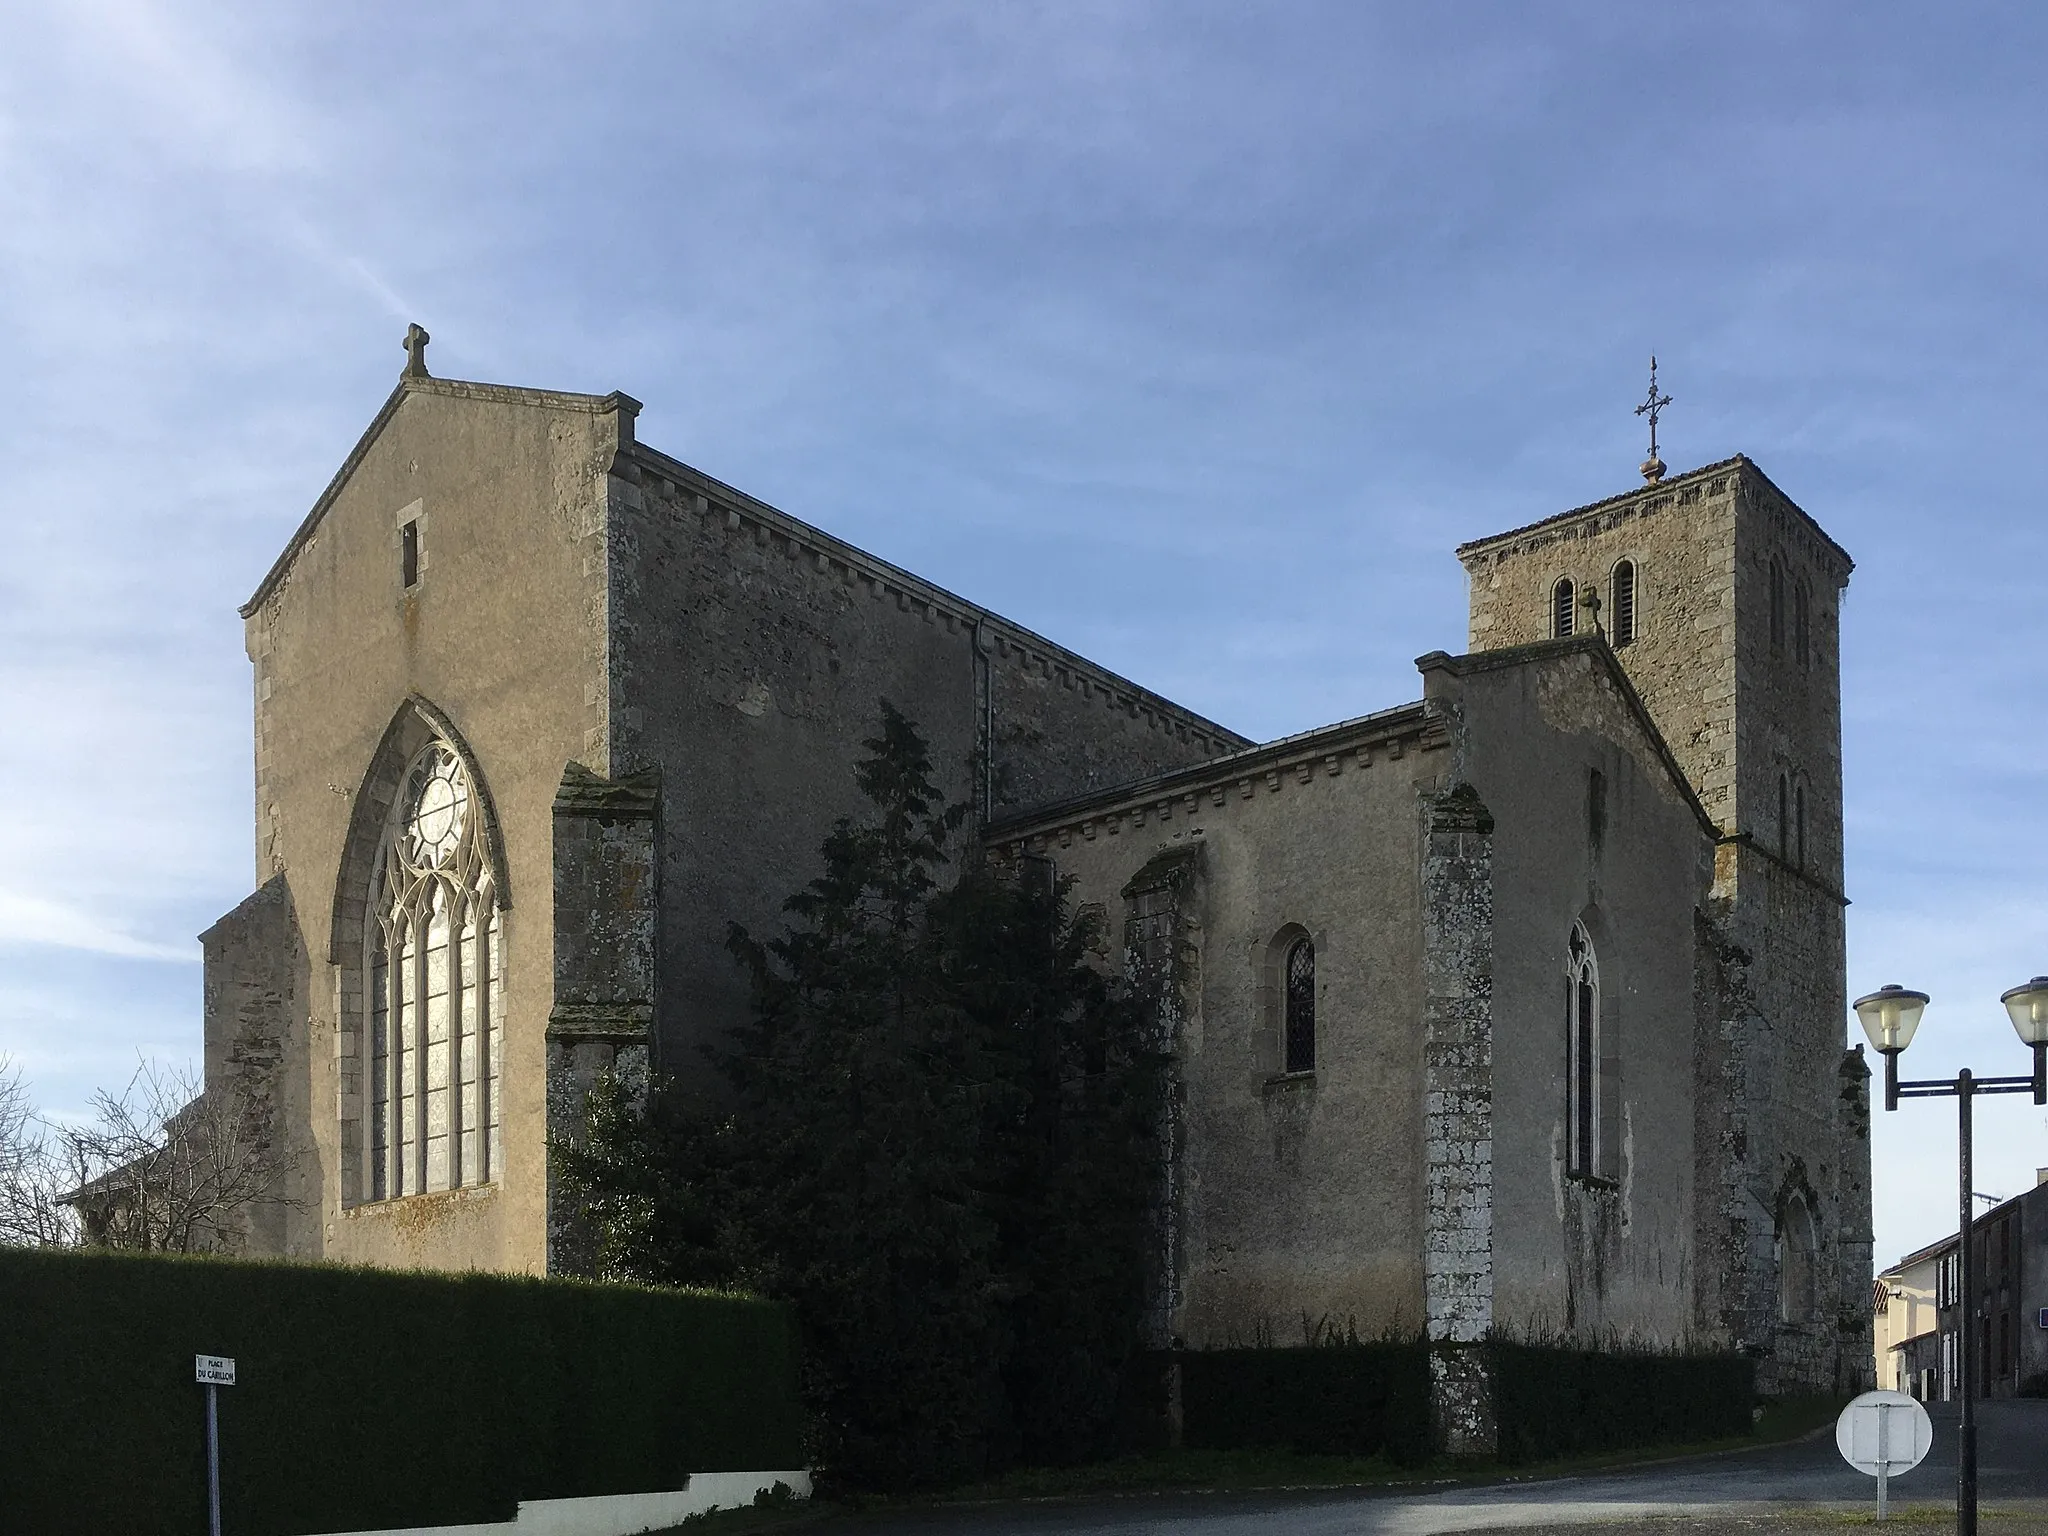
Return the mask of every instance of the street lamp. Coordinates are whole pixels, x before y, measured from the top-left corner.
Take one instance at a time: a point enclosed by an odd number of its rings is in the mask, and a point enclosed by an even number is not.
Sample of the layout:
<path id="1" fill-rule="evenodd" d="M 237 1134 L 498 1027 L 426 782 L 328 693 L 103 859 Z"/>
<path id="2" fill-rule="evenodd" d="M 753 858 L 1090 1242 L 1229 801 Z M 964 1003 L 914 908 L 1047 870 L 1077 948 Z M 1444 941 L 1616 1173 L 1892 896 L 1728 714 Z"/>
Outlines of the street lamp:
<path id="1" fill-rule="evenodd" d="M 2039 976 L 2004 993 L 2001 999 L 2021 1040 L 2033 1050 L 2033 1072 L 2028 1076 L 1977 1078 L 1966 1067 L 1952 1080 L 1899 1081 L 1896 1058 L 1910 1044 L 1929 999 L 1926 994 L 1891 984 L 1854 1002 L 1854 1009 L 1873 1046 L 1885 1059 L 1885 1102 L 1887 1111 L 1896 1110 L 1901 1097 L 1954 1097 L 1958 1100 L 1960 1219 L 1957 1271 L 1960 1316 L 1957 1357 L 1960 1403 L 1957 1479 L 1957 1536 L 1977 1536 L 1977 1431 L 1975 1415 L 1974 1281 L 1970 1239 L 1974 1222 L 1972 1100 L 1979 1093 L 2031 1093 L 2035 1104 L 2048 1103 L 2048 976 Z"/>

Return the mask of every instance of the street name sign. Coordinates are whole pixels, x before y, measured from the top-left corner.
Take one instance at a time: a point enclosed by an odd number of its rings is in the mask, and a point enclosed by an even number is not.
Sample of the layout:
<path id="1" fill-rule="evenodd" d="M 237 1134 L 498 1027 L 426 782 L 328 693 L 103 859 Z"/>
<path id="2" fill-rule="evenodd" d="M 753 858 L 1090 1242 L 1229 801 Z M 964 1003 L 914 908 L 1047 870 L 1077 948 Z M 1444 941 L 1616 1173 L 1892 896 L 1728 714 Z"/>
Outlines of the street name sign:
<path id="1" fill-rule="evenodd" d="M 198 1354 L 195 1358 L 196 1381 L 201 1384 L 215 1386 L 236 1384 L 236 1363 L 233 1358 Z"/>

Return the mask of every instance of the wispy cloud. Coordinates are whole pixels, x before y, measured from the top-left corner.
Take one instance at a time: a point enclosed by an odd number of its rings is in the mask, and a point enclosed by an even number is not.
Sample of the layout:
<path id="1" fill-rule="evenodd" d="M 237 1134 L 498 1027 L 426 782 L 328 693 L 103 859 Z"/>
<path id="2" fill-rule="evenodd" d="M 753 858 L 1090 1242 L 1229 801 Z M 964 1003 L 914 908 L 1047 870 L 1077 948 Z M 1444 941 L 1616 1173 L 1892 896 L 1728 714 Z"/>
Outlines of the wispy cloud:
<path id="1" fill-rule="evenodd" d="M 1997 990 L 2048 961 L 2048 914 L 2028 892 L 2048 830 L 2048 743 L 2038 717 L 2048 621 L 2029 584 L 2048 548 L 2023 460 L 2046 385 L 2036 251 L 2048 220 L 2036 79 L 2048 18 L 2008 8 L 1978 27 L 1904 5 L 1739 6 L 1612 17 L 1595 7 L 1380 8 L 1330 0 L 1256 12 L 1217 0 L 1131 0 L 1099 5 L 598 4 L 575 12 L 381 0 L 339 8 L 105 0 L 0 4 L 0 434 L 0 944 L 0 1043 L 64 1086 L 198 1034 L 189 934 L 246 894 L 250 841 L 247 669 L 234 612 L 392 383 L 403 320 L 431 328 L 437 372 L 637 394 L 647 438 L 1254 733 L 1271 736 L 1411 696 L 1413 655 L 1463 633 L 1456 542 L 1622 489 L 1643 449 L 1630 408 L 1653 349 L 1676 396 L 1664 455 L 1677 466 L 1748 451 L 1857 555 L 1846 633 L 1852 967 L 1937 991 L 1924 1049 L 1993 1052 Z M 1906 1130 L 1880 1116 L 1879 1248 L 1912 1247 L 1949 1220 L 1938 1181 L 1901 1171 Z M 1986 1121 L 1985 1176 L 2009 1188 L 2048 1158 L 2039 1124 Z"/>
<path id="2" fill-rule="evenodd" d="M 51 899 L 0 887 L 0 946 L 50 946 L 124 959 L 167 961 L 196 964 L 201 959 L 197 943 L 172 945 L 138 938 L 124 932 L 99 915 Z"/>

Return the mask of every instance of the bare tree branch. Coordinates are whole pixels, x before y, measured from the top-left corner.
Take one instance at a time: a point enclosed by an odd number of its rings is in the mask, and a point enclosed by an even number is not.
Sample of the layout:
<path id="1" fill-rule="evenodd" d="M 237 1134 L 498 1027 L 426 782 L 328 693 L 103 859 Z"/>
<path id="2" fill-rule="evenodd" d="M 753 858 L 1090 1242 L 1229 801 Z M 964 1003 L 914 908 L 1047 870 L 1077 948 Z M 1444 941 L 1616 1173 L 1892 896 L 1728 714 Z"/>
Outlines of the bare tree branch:
<path id="1" fill-rule="evenodd" d="M 62 1200 L 69 1187 L 65 1167 L 51 1130 L 34 1111 L 28 1088 L 16 1064 L 0 1056 L 0 1246 L 52 1247 L 69 1245 L 77 1241 L 78 1222 L 73 1211 Z"/>
<path id="2" fill-rule="evenodd" d="M 145 1061 L 120 1095 L 103 1090 L 95 1095 L 91 1122 L 57 1128 L 73 1183 L 70 1200 L 79 1213 L 87 1243 L 118 1248 L 175 1251 L 236 1251 L 245 1244 L 247 1214 L 258 1204 L 295 1205 L 283 1185 L 294 1160 L 280 1142 L 267 1099 L 238 1079 L 206 1089 L 193 1071 Z"/>

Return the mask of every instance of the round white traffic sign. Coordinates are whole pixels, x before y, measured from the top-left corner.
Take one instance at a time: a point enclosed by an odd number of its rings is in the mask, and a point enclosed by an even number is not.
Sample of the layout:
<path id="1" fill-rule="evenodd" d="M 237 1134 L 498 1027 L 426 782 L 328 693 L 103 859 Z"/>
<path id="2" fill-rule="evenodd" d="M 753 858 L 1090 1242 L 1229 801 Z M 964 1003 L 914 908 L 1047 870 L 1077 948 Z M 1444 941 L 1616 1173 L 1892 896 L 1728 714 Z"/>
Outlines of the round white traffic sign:
<path id="1" fill-rule="evenodd" d="M 1895 1391 L 1882 1390 L 1864 1393 L 1851 1401 L 1838 1417 L 1836 1436 L 1839 1451 L 1848 1463 L 1866 1475 L 1896 1476 L 1914 1468 L 1928 1454 L 1932 1439 L 1932 1423 L 1924 1407 L 1911 1396 Z"/>

